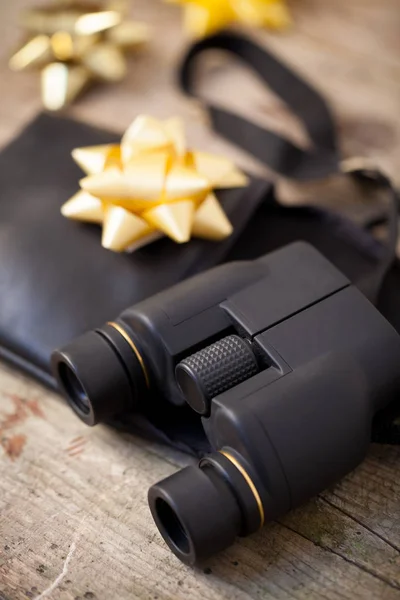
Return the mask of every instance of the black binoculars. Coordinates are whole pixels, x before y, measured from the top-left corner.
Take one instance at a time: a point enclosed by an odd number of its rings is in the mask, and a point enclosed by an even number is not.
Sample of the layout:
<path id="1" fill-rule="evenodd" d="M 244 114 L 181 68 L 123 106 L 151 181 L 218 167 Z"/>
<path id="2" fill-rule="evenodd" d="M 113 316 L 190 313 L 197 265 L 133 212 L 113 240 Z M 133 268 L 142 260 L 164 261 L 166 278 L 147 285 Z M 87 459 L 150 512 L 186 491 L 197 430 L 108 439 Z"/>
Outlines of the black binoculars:
<path id="1" fill-rule="evenodd" d="M 117 320 L 84 335 L 53 355 L 53 368 L 61 389 L 75 412 L 89 426 L 118 414 L 138 410 L 142 404 L 162 399 L 176 406 L 187 404 L 201 416 L 204 429 L 214 451 L 195 466 L 188 467 L 153 486 L 149 492 L 149 504 L 157 526 L 172 551 L 186 564 L 196 564 L 233 543 L 236 536 L 248 535 L 323 490 L 355 467 L 363 459 L 370 441 L 372 417 L 398 395 L 400 388 L 400 336 L 376 309 L 348 279 L 311 246 L 298 242 L 251 262 L 228 263 L 190 279 L 124 311 Z"/>

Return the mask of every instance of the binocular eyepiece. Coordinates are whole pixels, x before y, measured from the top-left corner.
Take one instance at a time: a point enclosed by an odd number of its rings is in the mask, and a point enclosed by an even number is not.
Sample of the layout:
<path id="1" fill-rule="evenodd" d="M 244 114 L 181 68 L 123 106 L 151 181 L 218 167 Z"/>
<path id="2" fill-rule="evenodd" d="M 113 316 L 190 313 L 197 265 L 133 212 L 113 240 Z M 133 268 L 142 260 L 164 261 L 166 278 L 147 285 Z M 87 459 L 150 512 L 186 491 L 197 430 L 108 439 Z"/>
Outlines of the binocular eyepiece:
<path id="1" fill-rule="evenodd" d="M 172 551 L 186 564 L 195 564 L 232 544 L 236 536 L 246 536 L 315 495 L 350 471 L 363 459 L 369 443 L 372 417 L 398 394 L 400 387 L 400 337 L 387 321 L 339 271 L 309 245 L 298 242 L 252 262 L 228 263 L 177 285 L 124 311 L 117 320 L 84 335 L 53 354 L 53 369 L 61 389 L 76 414 L 89 426 L 146 407 L 148 415 L 156 399 L 175 406 L 189 405 L 199 416 L 213 451 L 196 465 L 182 470 L 153 486 L 149 492 L 149 506 L 158 528 Z"/>
<path id="2" fill-rule="evenodd" d="M 261 528 L 265 520 L 263 503 L 257 488 L 249 474 L 249 467 L 244 467 L 234 453 L 223 450 L 212 454 L 202 459 L 197 467 L 187 467 L 152 487 L 149 492 L 149 504 L 154 519 L 160 531 L 171 550 L 186 564 L 198 564 L 233 544 L 237 536 L 247 536 Z"/>
<path id="3" fill-rule="evenodd" d="M 57 379 L 59 387 L 77 416 L 88 425 L 92 426 L 100 422 L 104 422 L 121 413 L 134 411 L 137 407 L 139 399 L 145 400 L 149 389 L 148 375 L 141 357 L 132 340 L 117 323 L 109 323 L 101 328 L 84 334 L 62 349 L 54 352 L 52 356 L 52 367 Z"/>

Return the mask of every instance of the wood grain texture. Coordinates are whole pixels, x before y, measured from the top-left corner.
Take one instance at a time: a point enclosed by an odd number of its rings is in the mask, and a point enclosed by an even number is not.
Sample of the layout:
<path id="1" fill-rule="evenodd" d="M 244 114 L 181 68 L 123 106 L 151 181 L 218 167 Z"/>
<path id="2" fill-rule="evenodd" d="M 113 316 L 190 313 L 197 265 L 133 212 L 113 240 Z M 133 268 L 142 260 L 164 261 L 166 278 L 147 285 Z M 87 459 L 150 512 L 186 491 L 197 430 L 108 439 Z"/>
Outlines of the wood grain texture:
<path id="1" fill-rule="evenodd" d="M 156 530 L 147 507 L 147 488 L 191 460 L 164 447 L 100 426 L 91 430 L 82 425 L 54 395 L 4 365 L 0 366 L 0 599 L 5 600 L 39 599 L 64 600 L 136 600 L 292 599 L 305 600 L 400 599 L 400 448 L 372 446 L 367 460 L 344 480 L 308 504 L 216 557 L 202 571 L 186 568 L 169 552 Z M 296 27 L 286 35 L 259 33 L 255 36 L 304 74 L 327 95 L 338 117 L 343 152 L 372 156 L 396 178 L 400 170 L 400 14 L 398 0 L 334 0 L 292 0 Z M 122 131 L 139 111 L 162 117 L 180 113 L 185 119 L 191 141 L 202 148 L 227 154 L 248 168 L 260 168 L 244 155 L 209 132 L 197 109 L 180 94 L 174 85 L 174 69 L 185 45 L 179 26 L 179 9 L 153 0 L 135 0 L 135 17 L 151 22 L 155 33 L 150 49 L 132 58 L 129 79 L 115 87 L 100 86 L 85 96 L 68 113 L 77 118 Z M 300 126 L 276 98 L 267 93 L 242 67 L 218 59 L 210 65 L 207 80 L 207 95 L 297 139 L 305 138 Z M 5 144 L 40 108 L 37 76 L 9 73 L 5 60 L 20 36 L 14 24 L 21 7 L 33 4 L 27 0 L 14 0 L 0 5 L 0 145 Z"/>

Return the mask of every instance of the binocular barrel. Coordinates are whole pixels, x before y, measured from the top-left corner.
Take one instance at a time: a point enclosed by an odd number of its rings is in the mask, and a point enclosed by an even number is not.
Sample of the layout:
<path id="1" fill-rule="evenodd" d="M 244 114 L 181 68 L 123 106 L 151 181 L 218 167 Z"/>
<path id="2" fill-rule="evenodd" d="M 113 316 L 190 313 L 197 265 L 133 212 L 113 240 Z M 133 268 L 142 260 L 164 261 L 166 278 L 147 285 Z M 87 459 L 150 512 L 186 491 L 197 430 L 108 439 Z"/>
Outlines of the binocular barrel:
<path id="1" fill-rule="evenodd" d="M 259 261 L 226 264 L 194 277 L 124 311 L 115 321 L 84 334 L 63 348 L 55 351 L 52 356 L 52 369 L 62 393 L 79 418 L 91 426 L 123 413 L 138 411 L 142 403 L 151 403 L 153 397 L 158 396 L 175 405 L 185 405 L 185 400 L 175 380 L 175 368 L 180 359 L 207 345 L 212 339 L 218 339 L 233 330 L 229 317 L 218 305 L 232 294 L 266 275 L 266 265 Z"/>
<path id="2" fill-rule="evenodd" d="M 195 277 L 126 310 L 117 320 L 82 336 L 53 355 L 53 369 L 61 387 L 75 413 L 89 425 L 150 405 L 156 397 L 177 406 L 189 405 L 199 416 L 213 451 L 196 465 L 182 470 L 153 486 L 149 492 L 149 505 L 156 524 L 171 550 L 185 563 L 194 564 L 231 545 L 236 536 L 246 536 L 322 491 L 354 468 L 363 458 L 369 443 L 373 416 L 397 396 L 400 389 L 400 337 L 382 315 L 338 270 L 309 245 L 298 242 L 252 262 L 229 263 Z"/>
<path id="3" fill-rule="evenodd" d="M 236 536 L 247 536 L 261 528 L 264 524 L 278 518 L 320 492 L 353 469 L 364 457 L 369 444 L 372 414 L 370 393 L 364 375 L 357 364 L 352 364 L 349 356 L 324 356 L 305 368 L 276 379 L 265 387 L 258 388 L 260 381 L 248 381 L 243 385 L 243 396 L 231 401 L 228 391 L 214 399 L 211 414 L 205 425 L 208 435 L 218 450 L 200 461 L 198 465 L 185 468 L 150 488 L 148 498 L 153 517 L 162 535 L 173 552 L 186 564 L 197 564 L 232 544 Z"/>

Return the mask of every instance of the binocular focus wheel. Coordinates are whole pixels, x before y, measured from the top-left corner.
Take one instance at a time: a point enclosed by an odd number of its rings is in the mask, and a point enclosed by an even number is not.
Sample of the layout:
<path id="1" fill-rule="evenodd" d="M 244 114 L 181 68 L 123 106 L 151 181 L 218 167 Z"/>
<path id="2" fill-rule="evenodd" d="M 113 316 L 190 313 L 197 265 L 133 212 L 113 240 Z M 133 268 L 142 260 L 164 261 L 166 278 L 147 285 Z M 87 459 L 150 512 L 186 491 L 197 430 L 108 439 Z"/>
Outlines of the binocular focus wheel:
<path id="1" fill-rule="evenodd" d="M 255 375 L 259 370 L 256 358 L 249 342 L 236 335 L 230 335 L 220 340 L 184 359 L 178 364 L 175 371 L 177 382 L 188 404 L 198 413 L 205 415 L 209 412 L 211 400 L 218 395 Z"/>

